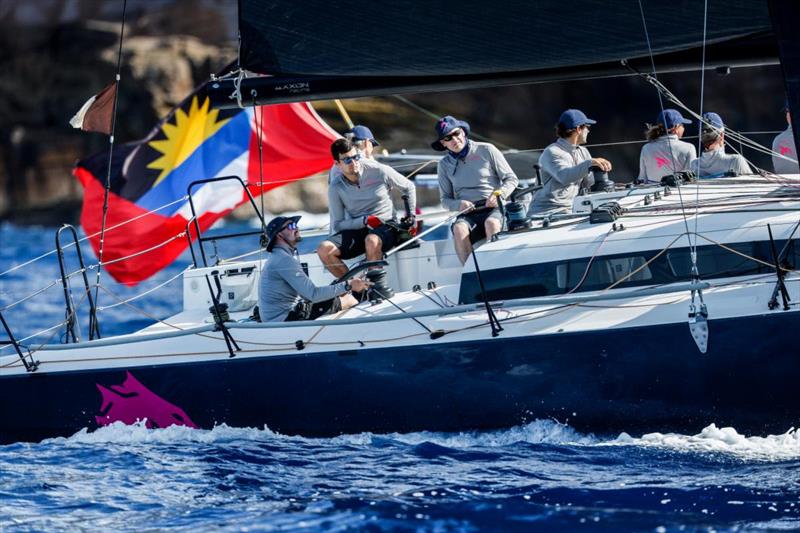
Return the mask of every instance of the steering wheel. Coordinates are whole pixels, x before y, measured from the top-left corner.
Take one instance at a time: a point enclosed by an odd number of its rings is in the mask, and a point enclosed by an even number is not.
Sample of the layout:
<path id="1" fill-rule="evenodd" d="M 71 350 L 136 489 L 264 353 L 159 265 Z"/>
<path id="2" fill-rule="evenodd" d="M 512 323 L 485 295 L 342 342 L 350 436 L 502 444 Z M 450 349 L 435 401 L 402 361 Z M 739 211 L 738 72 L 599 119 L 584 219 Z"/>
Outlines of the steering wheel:
<path id="1" fill-rule="evenodd" d="M 365 270 L 373 267 L 382 266 L 387 266 L 389 261 L 383 260 L 377 260 L 375 261 L 364 261 L 357 264 L 351 268 L 341 277 L 331 282 L 332 286 L 334 284 L 343 282 L 351 279 L 361 272 Z"/>

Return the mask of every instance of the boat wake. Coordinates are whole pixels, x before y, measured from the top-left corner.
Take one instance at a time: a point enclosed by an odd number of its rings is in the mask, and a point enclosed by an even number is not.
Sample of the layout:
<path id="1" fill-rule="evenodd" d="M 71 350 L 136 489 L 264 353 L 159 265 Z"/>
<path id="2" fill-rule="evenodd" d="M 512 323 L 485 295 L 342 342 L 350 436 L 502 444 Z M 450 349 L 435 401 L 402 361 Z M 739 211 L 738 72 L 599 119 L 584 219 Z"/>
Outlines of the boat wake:
<path id="1" fill-rule="evenodd" d="M 552 420 L 537 420 L 526 424 L 503 430 L 450 433 L 426 432 L 381 434 L 365 433 L 343 435 L 331 438 L 312 438 L 282 435 L 267 428 L 238 428 L 221 425 L 209 430 L 195 429 L 183 426 L 173 426 L 163 429 L 148 429 L 144 422 L 128 425 L 118 422 L 91 432 L 84 429 L 69 438 L 50 439 L 44 442 L 68 445 L 99 444 L 171 444 L 184 442 L 214 444 L 236 441 L 296 443 L 323 447 L 327 446 L 382 447 L 388 444 L 415 446 L 429 444 L 449 449 L 484 448 L 503 448 L 519 444 L 582 447 L 607 447 L 628 446 L 682 453 L 725 455 L 737 460 L 774 462 L 800 459 L 800 435 L 794 427 L 781 435 L 757 436 L 746 436 L 731 427 L 721 427 L 711 424 L 694 436 L 675 433 L 649 433 L 637 438 L 624 433 L 611 439 L 580 433 L 568 425 Z"/>

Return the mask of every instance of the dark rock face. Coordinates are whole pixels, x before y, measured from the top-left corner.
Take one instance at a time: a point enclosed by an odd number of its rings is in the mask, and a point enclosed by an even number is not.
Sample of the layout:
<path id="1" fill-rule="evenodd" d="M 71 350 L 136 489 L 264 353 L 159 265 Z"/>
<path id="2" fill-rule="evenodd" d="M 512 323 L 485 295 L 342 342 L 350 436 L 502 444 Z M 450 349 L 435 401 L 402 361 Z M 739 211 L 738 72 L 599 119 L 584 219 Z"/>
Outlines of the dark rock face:
<path id="1" fill-rule="evenodd" d="M 86 100 L 115 79 L 122 4 L 119 0 L 38 0 L 34 2 L 0 2 L 0 152 L 0 219 L 47 224 L 76 220 L 81 198 L 81 188 L 70 172 L 76 160 L 108 148 L 107 136 L 73 130 L 67 122 Z M 563 108 L 578 107 L 599 121 L 588 139 L 592 155 L 609 158 L 614 165 L 613 181 L 628 182 L 638 174 L 638 156 L 646 123 L 654 121 L 661 104 L 653 87 L 637 78 L 616 79 L 544 84 L 406 96 L 416 107 L 392 97 L 349 100 L 344 103 L 355 123 L 367 124 L 388 151 L 430 152 L 434 120 L 419 109 L 438 115 L 452 114 L 471 122 L 472 130 L 504 148 L 541 149 L 554 140 L 553 125 Z M 140 139 L 194 87 L 236 58 L 236 2 L 227 0 L 128 0 L 115 139 L 118 144 Z M 780 67 L 770 66 L 735 70 L 728 76 L 705 73 L 703 111 L 718 111 L 729 126 L 738 131 L 758 131 L 750 137 L 768 148 L 774 135 L 787 126 L 780 108 L 785 98 Z M 326 185 L 322 178 L 271 191 L 264 201 L 271 212 L 296 208 L 318 213 L 327 209 Z M 691 108 L 700 112 L 700 72 L 660 75 L 659 79 Z M 315 107 L 337 132 L 348 128 L 330 102 L 317 102 Z M 768 156 L 745 148 L 743 154 L 757 166 L 772 169 Z M 530 162 L 525 162 L 519 174 L 522 179 L 534 176 Z M 696 125 L 687 127 L 687 141 L 696 142 Z M 428 191 L 428 202 L 436 202 L 435 191 Z"/>
<path id="2" fill-rule="evenodd" d="M 81 187 L 70 174 L 77 159 L 108 148 L 108 136 L 73 130 L 67 122 L 87 99 L 113 81 L 116 72 L 122 3 L 115 1 L 90 1 L 42 0 L 33 4 L 11 3 L 0 8 L 0 68 L 4 74 L 0 79 L 0 219 L 47 224 L 76 220 L 81 200 Z M 197 85 L 235 57 L 231 27 L 225 20 L 235 20 L 235 3 L 225 2 L 151 1 L 129 0 L 126 18 L 115 142 L 124 143 L 141 138 L 177 103 Z"/>

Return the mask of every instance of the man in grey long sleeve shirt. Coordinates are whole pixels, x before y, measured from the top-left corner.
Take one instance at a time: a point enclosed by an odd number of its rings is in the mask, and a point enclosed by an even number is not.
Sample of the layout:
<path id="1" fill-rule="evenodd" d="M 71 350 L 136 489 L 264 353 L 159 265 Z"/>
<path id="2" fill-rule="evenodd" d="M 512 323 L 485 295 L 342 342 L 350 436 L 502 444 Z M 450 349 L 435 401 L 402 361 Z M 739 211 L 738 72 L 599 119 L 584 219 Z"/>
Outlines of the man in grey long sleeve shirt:
<path id="1" fill-rule="evenodd" d="M 399 235 L 398 226 L 414 228 L 413 214 L 416 204 L 416 196 L 414 184 L 387 165 L 363 159 L 351 141 L 339 138 L 331 146 L 332 155 L 342 174 L 335 176 L 329 186 L 329 206 L 331 217 L 331 235 L 318 246 L 317 252 L 321 260 L 335 277 L 340 277 L 347 272 L 347 266 L 341 261 L 365 253 L 368 261 L 381 260 L 384 253 L 397 243 Z M 411 216 L 397 223 L 390 193 L 391 189 L 399 189 L 408 199 Z"/>
<path id="2" fill-rule="evenodd" d="M 788 128 L 775 137 L 772 146 L 772 160 L 775 174 L 795 174 L 800 173 L 800 168 L 797 161 L 798 157 L 796 150 L 791 122 L 791 117 L 787 101 L 784 109 Z"/>
<path id="3" fill-rule="evenodd" d="M 271 221 L 267 228 L 267 251 L 271 252 L 264 265 L 259 284 L 259 314 L 261 322 L 288 321 L 314 319 L 325 314 L 334 313 L 354 305 L 357 301 L 351 296 L 346 296 L 350 290 L 362 291 L 369 286 L 369 282 L 355 278 L 349 281 L 321 287 L 316 287 L 303 270 L 296 253 L 296 245 L 302 239 L 297 224 L 300 216 L 286 217 L 278 216 Z M 312 303 L 309 310 L 304 304 L 304 300 Z"/>
<path id="4" fill-rule="evenodd" d="M 452 227 L 455 251 L 463 265 L 471 253 L 473 243 L 485 238 L 489 239 L 502 228 L 502 215 L 498 207 L 498 197 L 505 199 L 514 191 L 518 183 L 518 179 L 503 155 L 494 145 L 469 139 L 470 128 L 468 123 L 458 120 L 451 116 L 445 116 L 438 120 L 435 126 L 437 138 L 431 145 L 436 151 L 446 151 L 447 155 L 438 162 L 438 178 L 441 203 L 447 210 L 459 212 L 479 206 L 477 210 L 465 212 L 458 216 Z"/>
<path id="5" fill-rule="evenodd" d="M 544 150 L 539 160 L 542 171 L 543 187 L 536 194 L 529 210 L 530 214 L 543 215 L 569 213 L 572 208 L 572 204 L 582 185 L 587 188 L 594 184 L 594 178 L 590 171 L 590 167 L 597 167 L 604 172 L 611 171 L 612 165 L 608 160 L 601 158 L 592 158 L 588 150 L 580 145 L 585 144 L 587 140 L 590 126 L 597 122 L 587 117 L 581 110 L 569 109 L 562 113 L 556 126 L 557 140 Z"/>
<path id="6" fill-rule="evenodd" d="M 739 154 L 725 154 L 725 125 L 718 113 L 710 112 L 705 112 L 700 123 L 702 152 L 699 158 L 690 161 L 688 168 L 699 177 L 721 177 L 730 172 L 737 176 L 752 174 L 752 170 L 743 156 Z"/>

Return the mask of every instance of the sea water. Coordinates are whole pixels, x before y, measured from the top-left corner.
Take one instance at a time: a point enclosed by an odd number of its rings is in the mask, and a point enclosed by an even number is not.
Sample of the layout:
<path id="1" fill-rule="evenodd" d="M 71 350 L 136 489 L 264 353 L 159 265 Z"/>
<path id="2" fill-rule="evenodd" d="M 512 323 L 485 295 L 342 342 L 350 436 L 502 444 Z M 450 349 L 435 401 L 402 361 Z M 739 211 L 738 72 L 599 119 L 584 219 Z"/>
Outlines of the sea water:
<path id="1" fill-rule="evenodd" d="M 81 431 L 70 437 L 0 446 L 0 531 L 105 530 L 402 531 L 670 531 L 787 530 L 800 528 L 800 438 L 791 427 L 782 435 L 754 436 L 709 424 L 696 434 L 586 435 L 554 420 L 540 420 L 501 431 L 452 433 L 358 434 L 320 440 L 282 435 L 265 428 L 218 427 L 210 431 L 175 426 L 158 430 L 115 424 L 91 433 Z M 153 321 L 150 316 L 166 317 L 179 308 L 180 283 L 175 281 L 129 305 L 119 305 L 100 312 L 103 336 L 132 331 Z M 21 302 L 4 312 L 17 337 L 27 336 L 64 319 L 63 293 L 58 283 L 33 300 Z M 0 224 L 0 273 L 52 249 L 54 228 L 24 228 Z M 53 254 L 29 266 L 0 276 L 0 309 L 59 278 L 57 263 Z M 99 306 L 109 306 L 161 284 L 183 270 L 191 258 L 187 256 L 135 289 L 124 288 L 102 277 L 110 292 L 101 292 Z"/>

